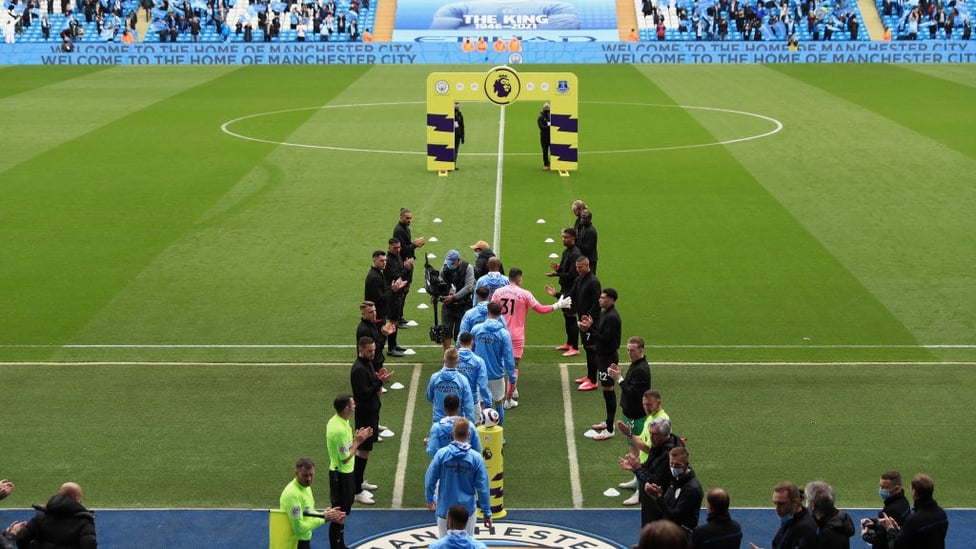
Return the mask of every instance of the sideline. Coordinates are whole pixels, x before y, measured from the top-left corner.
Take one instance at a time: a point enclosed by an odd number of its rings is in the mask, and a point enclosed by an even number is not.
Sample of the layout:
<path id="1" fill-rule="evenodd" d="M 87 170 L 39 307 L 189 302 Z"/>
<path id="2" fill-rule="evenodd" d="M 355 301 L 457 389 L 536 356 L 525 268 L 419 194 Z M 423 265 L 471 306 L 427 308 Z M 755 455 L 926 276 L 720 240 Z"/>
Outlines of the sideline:
<path id="1" fill-rule="evenodd" d="M 404 413 L 404 423 L 400 432 L 400 445 L 397 459 L 398 463 L 397 471 L 406 471 L 409 451 L 409 444 L 411 440 L 413 419 L 418 395 L 418 391 L 423 364 L 415 363 L 411 376 L 409 392 Z M 395 509 L 402 508 L 404 493 L 404 475 L 394 475 L 395 479 L 392 494 L 392 501 L 391 506 Z"/>
<path id="2" fill-rule="evenodd" d="M 571 494 L 574 509 L 583 509 L 583 494 L 580 479 L 580 473 L 574 421 L 573 419 L 568 367 L 568 363 L 559 363 L 560 377 L 564 407 L 564 421 L 567 449 Z"/>

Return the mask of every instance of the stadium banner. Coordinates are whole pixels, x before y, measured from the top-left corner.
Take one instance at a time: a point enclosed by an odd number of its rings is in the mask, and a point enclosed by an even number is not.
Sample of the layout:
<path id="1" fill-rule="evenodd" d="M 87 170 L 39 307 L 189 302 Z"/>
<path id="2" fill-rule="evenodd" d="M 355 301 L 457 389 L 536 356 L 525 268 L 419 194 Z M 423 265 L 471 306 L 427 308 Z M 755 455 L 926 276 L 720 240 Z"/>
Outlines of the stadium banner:
<path id="1" fill-rule="evenodd" d="M 461 38 L 448 42 L 332 43 L 328 42 L 280 43 L 130 43 L 78 42 L 72 52 L 63 52 L 58 43 L 0 44 L 0 65 L 215 65 L 316 64 L 476 64 L 484 65 L 557 64 L 570 60 L 574 63 L 623 64 L 879 63 L 976 63 L 976 41 L 802 42 L 798 51 L 791 51 L 785 42 L 590 42 L 531 40 L 521 41 L 519 51 L 463 51 Z"/>
<path id="2" fill-rule="evenodd" d="M 397 5 L 393 39 L 400 42 L 411 41 L 448 41 L 466 38 L 476 41 L 479 37 L 485 38 L 489 47 L 497 39 L 507 40 L 514 35 L 523 40 L 542 39 L 560 41 L 564 36 L 583 41 L 617 41 L 619 36 L 615 5 L 611 0 L 412 0 Z"/>

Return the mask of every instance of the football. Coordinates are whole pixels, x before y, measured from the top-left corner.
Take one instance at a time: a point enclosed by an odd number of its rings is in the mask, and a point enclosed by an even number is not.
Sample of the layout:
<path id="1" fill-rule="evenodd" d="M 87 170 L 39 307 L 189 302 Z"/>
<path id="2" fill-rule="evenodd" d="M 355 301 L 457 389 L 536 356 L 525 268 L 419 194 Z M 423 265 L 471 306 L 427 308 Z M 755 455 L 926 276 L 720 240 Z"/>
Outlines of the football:
<path id="1" fill-rule="evenodd" d="M 497 425 L 499 420 L 499 414 L 495 409 L 491 408 L 485 408 L 481 413 L 482 423 L 488 427 L 492 427 Z"/>

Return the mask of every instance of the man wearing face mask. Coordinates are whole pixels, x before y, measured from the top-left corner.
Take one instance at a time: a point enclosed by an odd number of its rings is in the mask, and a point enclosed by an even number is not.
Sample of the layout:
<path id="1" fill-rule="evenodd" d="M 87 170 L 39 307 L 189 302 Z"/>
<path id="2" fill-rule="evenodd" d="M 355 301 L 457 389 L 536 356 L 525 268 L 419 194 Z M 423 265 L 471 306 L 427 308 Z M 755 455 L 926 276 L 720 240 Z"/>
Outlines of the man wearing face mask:
<path id="1" fill-rule="evenodd" d="M 644 489 L 651 499 L 651 505 L 655 507 L 664 519 L 671 520 L 684 528 L 689 534 L 698 525 L 701 503 L 704 496 L 702 488 L 694 470 L 690 467 L 690 455 L 685 447 L 678 446 L 669 451 L 669 455 L 671 476 L 673 480 L 666 489 L 659 485 L 649 483 L 644 485 Z"/>
<path id="2" fill-rule="evenodd" d="M 802 505 L 803 493 L 795 484 L 789 481 L 782 481 L 775 486 L 772 500 L 776 513 L 780 518 L 781 524 L 772 541 L 772 548 L 814 547 L 817 536 L 817 524 L 808 509 Z M 749 543 L 750 549 L 762 549 L 754 543 Z"/>
<path id="3" fill-rule="evenodd" d="M 450 331 L 450 337 L 445 339 L 442 343 L 444 350 L 450 348 L 458 335 L 461 321 L 466 311 L 473 306 L 472 297 L 475 287 L 474 269 L 469 263 L 463 260 L 457 250 L 452 249 L 446 254 L 444 267 L 441 272 L 441 279 L 449 286 L 449 295 L 443 298 L 442 313 L 442 322 Z"/>
<path id="4" fill-rule="evenodd" d="M 648 492 L 641 488 L 648 484 L 655 484 L 666 490 L 674 480 L 670 472 L 670 452 L 673 448 L 685 446 L 683 440 L 671 431 L 671 421 L 663 417 L 652 420 L 647 425 L 647 429 L 651 443 L 646 459 L 642 461 L 637 455 L 630 453 L 619 459 L 620 468 L 634 472 L 637 479 L 639 498 L 641 505 L 641 527 L 651 522 L 663 518 L 651 499 Z"/>
<path id="5" fill-rule="evenodd" d="M 932 477 L 918 472 L 911 481 L 911 489 L 914 502 L 914 511 L 900 528 L 892 517 L 886 516 L 879 520 L 878 537 L 884 541 L 893 540 L 893 549 L 944 549 L 949 522 L 946 513 L 933 497 L 934 491 L 934 483 Z"/>
<path id="6" fill-rule="evenodd" d="M 904 525 L 904 522 L 911 513 L 911 507 L 903 491 L 901 474 L 897 471 L 891 470 L 882 474 L 879 483 L 879 495 L 884 503 L 884 507 L 878 514 L 878 518 L 890 517 L 895 520 L 899 527 Z M 861 528 L 862 540 L 875 549 L 888 549 L 887 543 L 880 540 L 877 534 L 878 520 L 864 517 L 861 521 Z"/>

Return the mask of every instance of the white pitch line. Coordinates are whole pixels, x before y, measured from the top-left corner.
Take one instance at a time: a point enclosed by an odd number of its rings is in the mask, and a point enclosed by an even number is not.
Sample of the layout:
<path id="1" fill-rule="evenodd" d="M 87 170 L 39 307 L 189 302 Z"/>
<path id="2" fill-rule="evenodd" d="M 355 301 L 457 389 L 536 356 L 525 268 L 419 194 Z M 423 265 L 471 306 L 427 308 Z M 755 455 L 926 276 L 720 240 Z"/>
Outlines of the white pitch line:
<path id="1" fill-rule="evenodd" d="M 501 251 L 500 231 L 501 223 L 502 200 L 504 157 L 505 115 L 505 105 L 502 105 L 499 110 L 500 114 L 499 125 L 498 150 L 497 155 L 495 201 L 494 206 L 493 235 L 494 253 L 500 257 Z"/>
<path id="2" fill-rule="evenodd" d="M 574 509 L 582 509 L 583 503 L 583 495 L 579 477 L 580 473 L 575 436 L 575 429 L 572 412 L 571 395 L 569 388 L 569 375 L 566 363 L 559 364 L 564 407 L 564 422 L 567 447 L 571 495 Z"/>
<path id="3" fill-rule="evenodd" d="M 349 363 L 323 362 L 213 362 L 191 361 L 185 362 L 168 360 L 155 362 L 149 361 L 0 361 L 0 367 L 7 366 L 229 366 L 261 366 L 272 367 L 295 366 L 306 367 L 337 366 L 348 367 Z M 858 366 L 873 365 L 896 366 L 976 366 L 976 361 L 827 361 L 823 362 L 807 361 L 777 361 L 759 362 L 755 361 L 723 362 L 690 361 L 649 361 L 650 365 L 687 366 Z M 582 364 L 580 363 L 565 363 L 569 364 Z"/>
<path id="4" fill-rule="evenodd" d="M 355 344 L 0 344 L 0 349 L 27 349 L 31 348 L 50 349 L 350 349 L 355 348 Z M 812 350 L 829 349 L 962 349 L 976 349 L 976 344 L 817 344 L 661 344 L 659 345 L 648 345 L 646 349 L 740 349 L 744 350 L 757 349 Z M 413 345 L 414 348 L 441 348 L 440 345 L 429 344 Z M 525 345 L 529 349 L 550 349 L 550 345 Z"/>
<path id="5" fill-rule="evenodd" d="M 396 510 L 402 507 L 404 492 L 404 475 L 398 473 L 406 470 L 412 431 L 412 425 L 415 406 L 422 368 L 422 364 L 414 364 L 414 369 L 411 376 L 410 385 L 404 416 L 404 423 L 400 435 L 400 444 L 398 456 L 398 464 L 394 476 L 394 484 L 391 507 Z"/>

